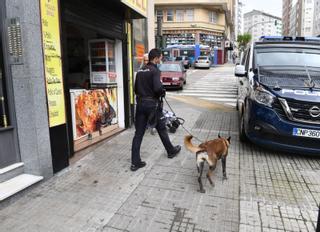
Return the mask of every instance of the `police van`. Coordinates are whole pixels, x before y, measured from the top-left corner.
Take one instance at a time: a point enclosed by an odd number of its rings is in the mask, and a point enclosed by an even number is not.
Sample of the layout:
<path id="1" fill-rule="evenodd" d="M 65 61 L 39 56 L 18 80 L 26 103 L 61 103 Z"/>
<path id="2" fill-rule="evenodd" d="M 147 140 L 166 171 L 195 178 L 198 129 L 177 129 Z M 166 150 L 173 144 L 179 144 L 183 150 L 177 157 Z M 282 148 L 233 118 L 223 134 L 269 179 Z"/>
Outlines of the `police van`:
<path id="1" fill-rule="evenodd" d="M 320 154 L 320 38 L 310 37 L 282 37 L 266 36 L 261 38 L 260 41 L 252 43 L 245 51 L 242 56 L 241 63 L 235 66 L 235 75 L 239 77 L 239 83 L 237 104 L 237 108 L 239 112 L 239 134 L 241 142 L 248 139 L 253 143 L 277 150 L 302 154 Z"/>

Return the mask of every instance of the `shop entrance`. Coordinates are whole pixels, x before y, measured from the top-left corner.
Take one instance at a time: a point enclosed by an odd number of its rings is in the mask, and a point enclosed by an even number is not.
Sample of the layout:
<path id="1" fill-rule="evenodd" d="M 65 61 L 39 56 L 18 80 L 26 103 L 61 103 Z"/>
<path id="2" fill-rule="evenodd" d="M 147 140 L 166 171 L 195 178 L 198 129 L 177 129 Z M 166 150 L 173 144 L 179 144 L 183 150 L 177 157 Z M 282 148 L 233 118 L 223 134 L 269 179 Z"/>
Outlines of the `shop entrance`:
<path id="1" fill-rule="evenodd" d="M 6 56 L 3 41 L 5 41 L 6 35 L 2 33 L 4 31 L 2 27 L 5 24 L 1 24 L 0 27 L 0 169 L 20 161 L 20 157 L 19 153 L 17 136 L 16 131 L 15 119 L 14 115 L 13 92 L 11 88 L 12 85 L 10 77 L 9 79 L 7 73 L 8 69 L 8 64 L 4 58 L 8 56 Z M 4 10 L 3 1 L 0 4 L 0 20 L 2 21 L 4 18 Z"/>
<path id="2" fill-rule="evenodd" d="M 64 75 L 66 86 L 66 94 L 68 113 L 69 137 L 72 153 L 79 151 L 108 137 L 124 129 L 124 117 L 122 59 L 122 41 L 118 39 L 109 37 L 100 32 L 69 22 L 63 22 L 64 33 L 64 38 L 63 42 L 64 52 Z"/>

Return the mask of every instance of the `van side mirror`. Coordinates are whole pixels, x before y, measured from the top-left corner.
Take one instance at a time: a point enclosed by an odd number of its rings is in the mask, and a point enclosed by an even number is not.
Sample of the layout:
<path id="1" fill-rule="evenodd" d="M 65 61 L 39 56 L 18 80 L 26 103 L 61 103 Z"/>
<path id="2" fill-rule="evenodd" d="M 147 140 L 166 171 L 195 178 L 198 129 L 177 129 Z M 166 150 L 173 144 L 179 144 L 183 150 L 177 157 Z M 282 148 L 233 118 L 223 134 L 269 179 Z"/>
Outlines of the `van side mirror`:
<path id="1" fill-rule="evenodd" d="M 245 66 L 241 65 L 236 65 L 235 70 L 235 76 L 239 77 L 243 77 L 247 75 L 246 74 Z"/>

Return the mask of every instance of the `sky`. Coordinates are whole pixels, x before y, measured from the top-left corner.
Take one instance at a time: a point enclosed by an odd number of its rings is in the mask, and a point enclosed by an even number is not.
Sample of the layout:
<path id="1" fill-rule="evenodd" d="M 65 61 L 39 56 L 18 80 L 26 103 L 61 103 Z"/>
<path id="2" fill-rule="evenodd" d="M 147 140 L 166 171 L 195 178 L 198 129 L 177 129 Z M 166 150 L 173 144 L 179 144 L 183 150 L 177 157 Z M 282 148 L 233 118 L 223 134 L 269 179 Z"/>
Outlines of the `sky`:
<path id="1" fill-rule="evenodd" d="M 263 11 L 266 13 L 267 13 L 280 17 L 282 17 L 282 0 L 242 0 L 242 1 L 244 4 L 243 13 L 246 13 L 254 9 L 257 10 Z"/>

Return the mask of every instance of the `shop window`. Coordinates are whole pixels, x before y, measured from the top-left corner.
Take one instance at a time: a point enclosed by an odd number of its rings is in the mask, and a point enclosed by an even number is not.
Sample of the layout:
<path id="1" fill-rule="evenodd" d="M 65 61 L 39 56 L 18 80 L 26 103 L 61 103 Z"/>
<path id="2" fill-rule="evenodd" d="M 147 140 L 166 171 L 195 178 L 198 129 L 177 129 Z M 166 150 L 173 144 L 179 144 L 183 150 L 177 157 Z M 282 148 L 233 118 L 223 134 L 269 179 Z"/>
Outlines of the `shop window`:
<path id="1" fill-rule="evenodd" d="M 209 13 L 209 20 L 211 23 L 215 23 L 215 25 L 218 21 L 218 14 L 216 12 L 212 11 L 210 12 Z"/>
<path id="2" fill-rule="evenodd" d="M 187 10 L 186 11 L 186 20 L 189 21 L 194 21 L 194 10 L 193 9 L 189 9 Z"/>
<path id="3" fill-rule="evenodd" d="M 176 10 L 176 21 L 181 22 L 185 21 L 184 20 L 184 10 Z"/>
<path id="4" fill-rule="evenodd" d="M 112 72 L 110 73 L 114 73 L 116 72 L 115 55 L 115 46 L 114 42 L 108 42 L 108 59 L 109 73 Z"/>
<path id="5" fill-rule="evenodd" d="M 91 87 L 95 87 L 103 85 L 112 84 L 116 83 L 116 77 L 115 50 L 115 45 L 113 41 L 106 40 L 89 40 L 90 54 L 90 67 Z"/>
<path id="6" fill-rule="evenodd" d="M 170 9 L 168 10 L 167 11 L 167 21 L 172 22 L 173 20 L 174 15 L 174 11 Z"/>
<path id="7" fill-rule="evenodd" d="M 145 19 L 134 19 L 133 22 L 133 72 L 137 72 L 143 64 L 144 56 L 148 51 L 147 50 L 148 45 L 147 38 L 147 20 Z"/>

